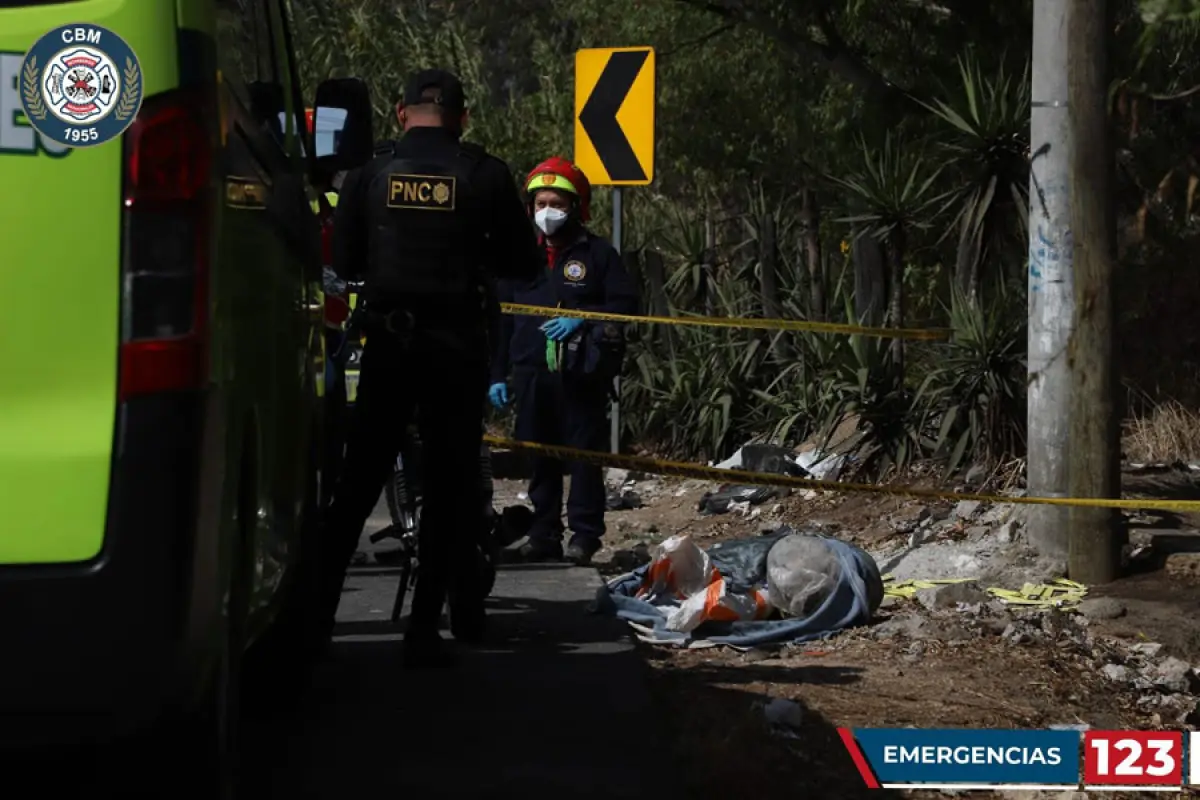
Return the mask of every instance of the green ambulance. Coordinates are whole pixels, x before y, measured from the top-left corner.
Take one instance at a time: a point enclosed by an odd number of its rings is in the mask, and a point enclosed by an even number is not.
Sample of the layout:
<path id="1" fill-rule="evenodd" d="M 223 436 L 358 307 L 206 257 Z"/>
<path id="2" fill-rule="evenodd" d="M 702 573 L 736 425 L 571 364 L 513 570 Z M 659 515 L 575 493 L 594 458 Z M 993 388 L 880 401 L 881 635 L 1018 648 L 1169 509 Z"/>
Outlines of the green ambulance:
<path id="1" fill-rule="evenodd" d="M 256 664 L 271 663 L 274 683 L 284 684 L 304 653 L 299 623 L 312 580 L 321 491 L 321 224 L 310 208 L 323 174 L 361 164 L 371 153 L 369 102 L 361 83 L 348 79 L 323 82 L 314 101 L 301 95 L 293 18 L 285 0 L 0 0 L 0 276 L 4 286 L 0 343 L 0 647 L 0 747 L 103 741 L 178 724 L 193 739 L 198 779 L 227 774 L 241 692 L 258 684 L 241 678 Z M 100 26 L 121 36 L 137 57 L 144 101 L 131 126 L 117 139 L 91 147 L 67 149 L 37 134 L 22 111 L 23 57 L 43 33 L 75 23 Z M 335 153 L 320 157 L 306 143 L 305 107 L 346 109 L 348 126 Z"/>

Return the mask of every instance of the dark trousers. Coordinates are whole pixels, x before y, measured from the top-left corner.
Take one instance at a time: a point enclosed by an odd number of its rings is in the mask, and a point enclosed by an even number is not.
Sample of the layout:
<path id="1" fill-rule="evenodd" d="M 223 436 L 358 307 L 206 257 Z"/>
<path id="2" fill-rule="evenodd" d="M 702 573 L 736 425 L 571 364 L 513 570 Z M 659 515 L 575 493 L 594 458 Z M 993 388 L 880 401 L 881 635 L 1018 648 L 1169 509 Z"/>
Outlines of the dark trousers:
<path id="1" fill-rule="evenodd" d="M 323 492 L 328 493 L 334 488 L 342 464 L 347 424 L 345 372 L 345 354 L 337 353 L 345 337 L 343 332 L 328 329 L 324 331 L 326 353 L 325 372 L 325 384 L 324 453 L 322 466 Z M 327 497 L 322 497 L 323 504 Z"/>
<path id="2" fill-rule="evenodd" d="M 480 483 L 480 454 L 487 369 L 486 348 L 482 334 L 476 336 L 420 330 L 407 339 L 383 332 L 369 332 L 360 374 L 356 405 L 349 426 L 345 458 L 331 504 L 323 570 L 327 570 L 322 595 L 327 625 L 331 626 L 340 598 L 346 571 L 364 526 L 392 472 L 407 427 L 416 413 L 422 446 L 423 502 L 419 539 L 419 570 L 407 636 L 436 636 L 448 591 L 453 603 L 483 603 L 475 578 L 477 532 L 482 523 L 479 504 L 475 501 Z"/>
<path id="3" fill-rule="evenodd" d="M 515 370 L 514 385 L 517 414 L 515 437 L 520 440 L 607 453 L 609 430 L 606 416 L 609 397 L 609 382 L 591 377 L 552 373 L 545 369 L 530 368 Z M 573 539 L 595 545 L 605 532 L 606 493 L 602 466 L 581 462 L 567 462 L 566 467 L 571 483 L 567 504 L 567 521 Z M 564 463 L 558 459 L 535 456 L 528 492 L 535 510 L 530 539 L 560 542 L 563 534 Z"/>

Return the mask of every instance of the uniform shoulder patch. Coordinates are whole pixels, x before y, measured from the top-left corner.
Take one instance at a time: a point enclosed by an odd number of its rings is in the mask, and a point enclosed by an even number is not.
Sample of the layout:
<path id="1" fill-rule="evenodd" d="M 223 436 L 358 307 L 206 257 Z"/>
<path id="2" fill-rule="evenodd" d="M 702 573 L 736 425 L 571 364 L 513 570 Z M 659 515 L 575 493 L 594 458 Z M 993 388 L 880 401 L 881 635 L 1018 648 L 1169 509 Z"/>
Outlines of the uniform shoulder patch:
<path id="1" fill-rule="evenodd" d="M 393 173 L 389 175 L 387 207 L 397 209 L 453 211 L 456 207 L 456 196 L 457 182 L 455 176 L 422 175 Z"/>
<path id="2" fill-rule="evenodd" d="M 587 270 L 584 264 L 580 261 L 576 260 L 572 260 L 565 264 L 563 268 L 563 274 L 566 279 L 573 282 L 581 281 L 587 275 Z"/>

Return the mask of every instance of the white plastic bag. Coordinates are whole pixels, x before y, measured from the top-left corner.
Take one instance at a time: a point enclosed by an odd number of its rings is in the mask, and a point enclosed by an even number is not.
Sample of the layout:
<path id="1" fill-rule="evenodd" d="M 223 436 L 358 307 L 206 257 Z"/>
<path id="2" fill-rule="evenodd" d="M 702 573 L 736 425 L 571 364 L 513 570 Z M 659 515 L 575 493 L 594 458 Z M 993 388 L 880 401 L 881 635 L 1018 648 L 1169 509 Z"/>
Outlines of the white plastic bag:
<path id="1" fill-rule="evenodd" d="M 710 584 L 705 591 L 694 594 L 684 601 L 680 607 L 669 614 L 665 625 L 668 630 L 688 633 L 708 621 L 742 621 L 766 618 L 771 611 L 766 588 L 759 588 L 748 594 L 738 594 L 728 591 L 725 580 L 720 578 Z"/>
<path id="2" fill-rule="evenodd" d="M 806 618 L 819 609 L 836 588 L 841 576 L 842 568 L 838 557 L 821 537 L 793 534 L 783 538 L 772 547 L 767 558 L 767 573 L 770 603 L 792 617 Z"/>
<path id="3" fill-rule="evenodd" d="M 703 591 L 713 581 L 713 571 L 709 557 L 701 548 L 694 543 L 688 534 L 672 536 L 655 547 L 650 563 L 637 594 L 639 598 L 652 602 L 656 599 L 671 598 L 683 600 Z"/>

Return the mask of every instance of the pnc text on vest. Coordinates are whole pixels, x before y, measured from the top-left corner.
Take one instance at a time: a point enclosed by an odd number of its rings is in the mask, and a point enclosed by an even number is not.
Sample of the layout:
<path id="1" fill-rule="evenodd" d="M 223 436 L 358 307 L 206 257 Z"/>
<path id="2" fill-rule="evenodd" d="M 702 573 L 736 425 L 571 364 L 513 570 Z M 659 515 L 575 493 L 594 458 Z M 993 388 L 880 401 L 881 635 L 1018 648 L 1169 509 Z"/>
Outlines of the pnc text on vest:
<path id="1" fill-rule="evenodd" d="M 399 174 L 389 174 L 388 207 L 399 209 L 436 210 L 454 211 L 456 203 L 456 178 L 452 176 L 442 176 Z"/>

